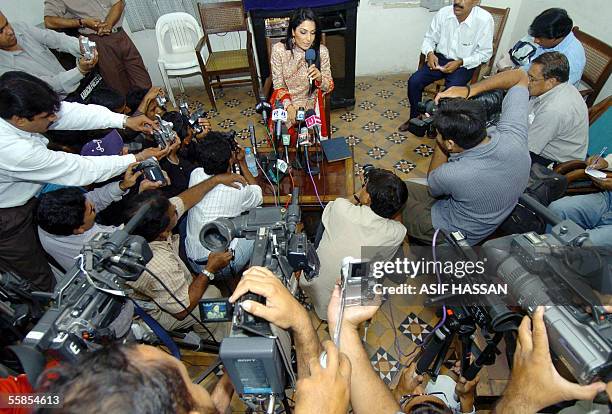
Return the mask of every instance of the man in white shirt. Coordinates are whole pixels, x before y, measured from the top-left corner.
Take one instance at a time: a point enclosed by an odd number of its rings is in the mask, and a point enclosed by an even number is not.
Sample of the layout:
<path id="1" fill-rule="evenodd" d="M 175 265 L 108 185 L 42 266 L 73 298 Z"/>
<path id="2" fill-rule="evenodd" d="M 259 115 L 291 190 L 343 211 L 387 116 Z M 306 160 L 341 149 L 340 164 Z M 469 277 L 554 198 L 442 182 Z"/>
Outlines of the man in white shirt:
<path id="1" fill-rule="evenodd" d="M 423 89 L 429 84 L 437 80 L 444 79 L 446 87 L 466 85 L 471 78 L 474 71 L 480 64 L 488 61 L 492 57 L 493 45 L 494 22 L 490 13 L 477 6 L 480 0 L 454 0 L 453 5 L 442 8 L 434 17 L 424 39 L 421 51 L 426 57 L 426 64 L 410 77 L 408 83 L 408 96 L 410 103 L 410 120 L 418 115 L 417 104 L 421 100 Z M 402 132 L 407 131 L 409 126 L 408 120 L 398 128 Z"/>
<path id="2" fill-rule="evenodd" d="M 320 262 L 319 276 L 308 281 L 301 279 L 300 284 L 310 299 L 320 319 L 325 319 L 328 306 L 337 278 L 339 277 L 343 258 L 349 256 L 360 258 L 364 253 L 370 258 L 377 256 L 382 260 L 389 260 L 394 256 L 401 245 L 407 230 L 401 222 L 401 211 L 408 197 L 408 191 L 404 182 L 390 171 L 379 169 L 371 169 L 365 176 L 365 183 L 359 192 L 349 199 L 339 198 L 329 203 L 323 211 L 322 224 L 325 228 L 317 250 Z M 367 246 L 367 253 L 361 250 Z"/>
<path id="3" fill-rule="evenodd" d="M 8 72 L 0 76 L 0 195 L 0 269 L 12 271 L 30 281 L 37 290 L 51 290 L 55 282 L 37 238 L 33 217 L 36 196 L 45 183 L 79 186 L 105 181 L 125 171 L 129 164 L 154 156 L 161 157 L 166 155 L 166 151 L 155 148 L 145 150 L 135 155 L 95 157 L 84 157 L 79 155 L 53 151 L 47 148 L 48 140 L 41 134 L 50 129 L 86 130 L 91 129 L 124 128 L 150 133 L 155 122 L 144 116 L 132 117 L 114 113 L 102 107 L 60 101 L 59 97 L 44 81 L 23 72 Z"/>
<path id="4" fill-rule="evenodd" d="M 98 60 L 97 52 L 92 60 L 85 60 L 81 55 L 79 39 L 51 30 L 47 30 L 19 22 L 11 25 L 4 15 L 0 12 L 0 75 L 8 71 L 25 71 L 45 81 L 63 98 L 76 90 L 84 78 L 95 66 Z M 77 67 L 70 70 L 65 70 L 50 49 L 54 49 L 69 53 L 77 58 Z"/>
<path id="5" fill-rule="evenodd" d="M 230 142 L 220 133 L 211 130 L 204 139 L 198 142 L 197 153 L 200 163 L 203 167 L 197 168 L 191 173 L 189 185 L 191 187 L 216 175 L 230 172 L 232 163 L 237 160 L 248 184 L 239 189 L 222 186 L 216 186 L 203 200 L 198 203 L 189 211 L 187 223 L 186 252 L 193 270 L 200 272 L 207 260 L 210 251 L 202 246 L 200 242 L 200 232 L 204 225 L 218 218 L 233 218 L 253 208 L 260 206 L 263 202 L 262 191 L 246 165 L 243 149 L 239 149 L 237 153 L 233 152 Z M 228 267 L 224 269 L 219 276 L 225 278 L 235 277 L 249 263 L 254 241 L 241 238 L 233 240 L 230 246 L 234 251 L 234 258 Z"/>

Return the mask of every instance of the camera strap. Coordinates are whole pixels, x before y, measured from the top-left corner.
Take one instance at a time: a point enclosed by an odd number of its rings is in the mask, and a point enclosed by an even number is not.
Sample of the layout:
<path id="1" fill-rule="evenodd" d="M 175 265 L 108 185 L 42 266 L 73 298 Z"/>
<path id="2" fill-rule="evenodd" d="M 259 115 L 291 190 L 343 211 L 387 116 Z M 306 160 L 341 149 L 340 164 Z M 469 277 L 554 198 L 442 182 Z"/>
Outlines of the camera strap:
<path id="1" fill-rule="evenodd" d="M 135 314 L 141 318 L 152 330 L 158 338 L 168 349 L 172 355 L 176 358 L 180 360 L 181 356 L 179 348 L 164 328 L 154 319 L 143 310 L 136 302 L 132 300 L 134 304 Z"/>

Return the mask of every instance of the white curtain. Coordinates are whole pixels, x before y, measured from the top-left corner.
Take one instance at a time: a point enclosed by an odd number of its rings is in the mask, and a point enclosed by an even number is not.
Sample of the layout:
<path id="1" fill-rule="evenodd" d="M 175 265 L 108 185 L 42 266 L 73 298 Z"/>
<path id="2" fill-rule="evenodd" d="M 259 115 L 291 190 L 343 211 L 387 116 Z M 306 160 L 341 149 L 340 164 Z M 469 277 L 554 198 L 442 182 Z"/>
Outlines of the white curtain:
<path id="1" fill-rule="evenodd" d="M 162 15 L 174 12 L 185 12 L 194 16 L 199 23 L 200 20 L 197 7 L 197 3 L 216 3 L 228 0 L 126 0 L 125 20 L 131 31 L 135 32 L 147 29 L 154 29 L 157 19 Z"/>

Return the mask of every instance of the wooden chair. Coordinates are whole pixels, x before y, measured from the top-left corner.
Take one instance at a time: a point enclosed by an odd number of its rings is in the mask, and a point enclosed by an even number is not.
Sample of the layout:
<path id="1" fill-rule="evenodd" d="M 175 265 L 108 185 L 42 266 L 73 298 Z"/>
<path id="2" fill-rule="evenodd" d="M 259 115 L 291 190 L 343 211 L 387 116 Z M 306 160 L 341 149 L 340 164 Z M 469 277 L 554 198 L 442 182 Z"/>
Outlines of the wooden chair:
<path id="1" fill-rule="evenodd" d="M 476 68 L 470 81 L 470 83 L 474 83 L 480 80 L 484 76 L 489 75 L 492 69 L 507 20 L 510 12 L 510 8 L 505 8 L 505 9 L 486 6 L 478 6 L 487 11 L 492 15 L 494 22 L 493 47 L 493 52 L 491 57 L 488 62 L 482 64 Z M 443 90 L 445 81 L 443 80 L 434 81 L 428 88 L 427 86 L 426 91 L 435 94 Z M 425 57 L 421 52 L 418 66 L 419 70 L 425 63 Z M 434 85 L 432 90 L 431 85 Z"/>
<path id="2" fill-rule="evenodd" d="M 602 191 L 600 188 L 595 186 L 590 178 L 584 171 L 587 165 L 584 160 L 572 160 L 560 164 L 555 167 L 554 171 L 567 177 L 568 181 L 568 187 L 565 194 L 569 195 L 588 194 Z M 589 109 L 589 124 L 592 126 L 601 116 L 607 112 L 612 103 L 612 96 L 609 97 Z"/>
<path id="3" fill-rule="evenodd" d="M 247 25 L 245 12 L 241 1 L 226 2 L 206 4 L 198 3 L 198 9 L 204 34 L 196 46 L 196 53 L 207 93 L 211 102 L 212 107 L 216 112 L 217 108 L 212 86 L 221 88 L 225 85 L 247 83 L 251 81 L 255 98 L 259 96 L 258 78 L 253 56 L 252 37 Z M 213 34 L 224 34 L 232 32 L 246 32 L 246 48 L 233 50 L 213 51 L 208 37 Z M 221 76 L 243 74 L 250 73 L 250 79 L 237 79 L 221 80 Z M 201 55 L 205 43 L 209 55 L 205 58 Z M 217 79 L 213 84 L 213 78 Z"/>
<path id="4" fill-rule="evenodd" d="M 579 87 L 581 94 L 585 97 L 586 103 L 589 108 L 593 105 L 599 93 L 609 77 L 612 70 L 612 47 L 604 42 L 590 35 L 583 32 L 576 26 L 572 29 L 574 34 L 582 44 L 584 48 L 586 57 L 586 63 L 582 77 L 580 81 L 588 87 L 584 89 Z"/>
<path id="5" fill-rule="evenodd" d="M 326 94 L 325 99 L 324 105 L 325 116 L 327 123 L 326 127 L 329 135 L 331 136 L 331 94 Z M 263 86 L 263 95 L 268 101 L 271 96 L 273 91 L 272 76 L 272 71 L 270 66 L 269 71 L 270 75 L 266 79 Z M 271 53 L 273 45 L 282 41 L 285 38 L 274 38 L 266 37 L 266 42 L 268 57 L 268 64 L 270 61 Z M 321 43 L 326 46 L 326 34 L 322 32 Z"/>

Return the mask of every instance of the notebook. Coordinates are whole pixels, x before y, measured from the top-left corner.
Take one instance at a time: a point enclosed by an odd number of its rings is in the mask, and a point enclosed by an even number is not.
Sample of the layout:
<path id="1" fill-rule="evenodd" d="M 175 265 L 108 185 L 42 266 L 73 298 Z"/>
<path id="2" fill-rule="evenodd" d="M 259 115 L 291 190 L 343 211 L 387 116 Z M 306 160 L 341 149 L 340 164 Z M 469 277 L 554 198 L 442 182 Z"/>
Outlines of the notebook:
<path id="1" fill-rule="evenodd" d="M 338 161 L 350 158 L 353 155 L 344 137 L 339 137 L 331 139 L 320 142 L 328 162 Z"/>

